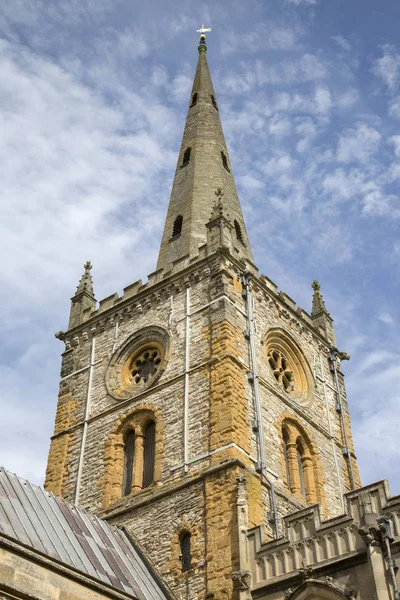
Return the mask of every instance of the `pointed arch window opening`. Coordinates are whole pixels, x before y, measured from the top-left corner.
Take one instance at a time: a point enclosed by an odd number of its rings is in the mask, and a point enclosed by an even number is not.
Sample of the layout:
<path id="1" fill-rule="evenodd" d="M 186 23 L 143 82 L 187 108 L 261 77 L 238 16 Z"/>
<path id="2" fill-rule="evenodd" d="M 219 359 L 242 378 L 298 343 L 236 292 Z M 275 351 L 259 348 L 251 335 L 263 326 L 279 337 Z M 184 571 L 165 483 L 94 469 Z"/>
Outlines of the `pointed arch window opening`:
<path id="1" fill-rule="evenodd" d="M 292 486 L 290 472 L 289 461 L 287 444 L 288 442 L 288 435 L 286 431 L 287 430 L 283 430 L 283 448 L 285 464 L 286 474 L 287 487 L 291 492 L 292 490 Z"/>
<path id="2" fill-rule="evenodd" d="M 221 152 L 221 157 L 223 165 L 226 171 L 230 173 L 230 169 L 228 163 L 226 154 L 222 151 Z"/>
<path id="3" fill-rule="evenodd" d="M 190 108 L 196 106 L 198 99 L 198 94 L 196 91 L 192 96 L 191 105 L 190 103 Z"/>
<path id="4" fill-rule="evenodd" d="M 177 237 L 181 234 L 182 230 L 183 221 L 183 217 L 182 215 L 178 215 L 175 220 L 173 224 L 172 236 L 172 240 L 173 239 Z"/>
<path id="5" fill-rule="evenodd" d="M 215 95 L 211 95 L 211 101 L 214 108 L 218 111 L 219 111 L 218 105 L 214 96 Z"/>
<path id="6" fill-rule="evenodd" d="M 125 440 L 124 453 L 124 463 L 123 484 L 122 495 L 126 496 L 130 494 L 132 490 L 133 480 L 134 461 L 135 447 L 135 432 L 131 429 L 126 436 Z"/>
<path id="7" fill-rule="evenodd" d="M 244 246 L 246 246 L 245 245 L 242 232 L 240 225 L 237 220 L 234 220 L 234 226 L 237 240 Z"/>
<path id="8" fill-rule="evenodd" d="M 305 501 L 307 496 L 306 493 L 306 488 L 305 483 L 304 470 L 302 456 L 303 453 L 301 447 L 301 440 L 298 440 L 297 443 L 296 448 L 298 467 L 300 487 L 300 492 L 303 497 Z"/>
<path id="9" fill-rule="evenodd" d="M 145 430 L 144 437 L 144 446 L 143 469 L 143 475 L 142 488 L 148 487 L 153 483 L 154 479 L 155 448 L 155 425 L 154 421 L 150 421 Z"/>
<path id="10" fill-rule="evenodd" d="M 181 553 L 180 558 L 182 565 L 182 572 L 188 572 L 191 568 L 191 534 L 185 531 L 180 538 L 180 545 Z"/>
<path id="11" fill-rule="evenodd" d="M 191 147 L 187 147 L 189 148 L 186 148 L 183 155 L 182 164 L 180 168 L 183 168 L 189 164 L 191 155 Z"/>

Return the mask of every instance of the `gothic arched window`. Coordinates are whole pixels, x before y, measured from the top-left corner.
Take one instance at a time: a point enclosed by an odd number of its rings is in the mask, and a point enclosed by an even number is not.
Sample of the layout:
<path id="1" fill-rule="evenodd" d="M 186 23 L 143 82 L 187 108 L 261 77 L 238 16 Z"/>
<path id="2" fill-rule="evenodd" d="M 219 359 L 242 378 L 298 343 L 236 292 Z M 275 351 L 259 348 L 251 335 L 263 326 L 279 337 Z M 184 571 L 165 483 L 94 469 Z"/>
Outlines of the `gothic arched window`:
<path id="1" fill-rule="evenodd" d="M 128 415 L 121 416 L 106 444 L 103 508 L 107 508 L 111 504 L 122 497 L 137 493 L 147 488 L 159 479 L 161 471 L 162 450 L 163 446 L 160 428 L 160 418 L 157 411 L 154 412 L 145 407 L 133 411 Z"/>
<path id="2" fill-rule="evenodd" d="M 288 447 L 289 436 L 287 430 L 284 428 L 282 432 L 283 446 L 284 457 L 285 465 L 286 483 L 289 490 L 291 490 L 291 482 L 289 465 L 288 454 Z"/>
<path id="3" fill-rule="evenodd" d="M 154 421 L 150 421 L 147 426 L 144 433 L 144 450 L 143 469 L 143 473 L 142 488 L 145 488 L 152 484 L 154 479 L 154 471 L 155 449 L 155 425 Z"/>
<path id="4" fill-rule="evenodd" d="M 315 448 L 307 433 L 303 429 L 301 425 L 296 423 L 294 419 L 285 419 L 282 428 L 282 449 L 286 479 L 286 485 L 290 492 L 310 504 L 321 501 L 321 495 L 320 478 Z"/>
<path id="5" fill-rule="evenodd" d="M 185 149 L 183 156 L 181 168 L 185 167 L 190 161 L 191 151 L 191 147 Z"/>
<path id="6" fill-rule="evenodd" d="M 226 170 L 226 171 L 230 172 L 230 168 L 229 168 L 226 154 L 222 151 L 221 152 L 221 157 L 223 165 Z"/>
<path id="7" fill-rule="evenodd" d="M 197 103 L 198 98 L 198 94 L 199 93 L 195 92 L 192 97 L 192 99 L 190 107 L 194 107 Z"/>
<path id="8" fill-rule="evenodd" d="M 306 492 L 304 472 L 304 468 L 302 458 L 302 449 L 303 451 L 301 439 L 298 439 L 296 447 L 298 466 L 299 477 L 300 485 L 300 490 L 301 494 L 306 501 Z"/>
<path id="9" fill-rule="evenodd" d="M 211 94 L 211 99 L 213 107 L 218 111 L 219 110 L 218 107 L 215 97 L 212 95 Z"/>
<path id="10" fill-rule="evenodd" d="M 182 568 L 182 572 L 186 572 L 190 570 L 191 566 L 191 533 L 186 532 L 181 535 L 180 540 L 181 557 Z"/>
<path id="11" fill-rule="evenodd" d="M 133 430 L 130 430 L 126 436 L 125 440 L 124 453 L 124 465 L 123 482 L 123 486 L 122 495 L 125 496 L 130 494 L 132 490 L 133 477 L 134 461 L 135 438 L 135 434 Z"/>
<path id="12" fill-rule="evenodd" d="M 244 245 L 244 242 L 242 233 L 241 228 L 237 220 L 234 220 L 234 225 L 236 236 L 236 237 L 241 244 Z"/>
<path id="13" fill-rule="evenodd" d="M 178 215 L 175 220 L 173 225 L 172 238 L 173 238 L 179 235 L 181 232 L 182 231 L 183 217 L 182 215 Z"/>

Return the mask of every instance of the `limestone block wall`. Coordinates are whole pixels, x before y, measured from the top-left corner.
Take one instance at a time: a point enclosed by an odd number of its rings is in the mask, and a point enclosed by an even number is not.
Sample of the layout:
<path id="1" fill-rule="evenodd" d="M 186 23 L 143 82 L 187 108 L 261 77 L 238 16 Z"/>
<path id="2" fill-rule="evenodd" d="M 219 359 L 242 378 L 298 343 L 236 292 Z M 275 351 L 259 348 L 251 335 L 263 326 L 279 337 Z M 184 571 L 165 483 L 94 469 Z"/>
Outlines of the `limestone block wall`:
<path id="1" fill-rule="evenodd" d="M 87 322 L 64 335 L 66 350 L 63 355 L 59 402 L 48 465 L 46 485 L 49 490 L 130 528 L 162 572 L 170 572 L 180 591 L 186 589 L 176 556 L 179 549 L 178 525 L 190 528 L 194 545 L 194 564 L 190 577 L 194 598 L 204 584 L 205 572 L 209 588 L 231 597 L 233 593 L 231 576 L 238 552 L 235 498 L 237 469 L 246 470 L 249 482 L 249 523 L 266 526 L 267 535 L 272 535 L 269 518 L 271 510 L 269 489 L 256 472 L 259 449 L 255 422 L 254 385 L 248 377 L 251 368 L 246 310 L 240 279 L 245 267 L 221 251 L 166 274 L 156 272 L 145 286 L 138 282 L 126 288 L 123 298 L 113 295 L 105 299 Z M 324 516 L 341 513 L 341 491 L 348 489 L 347 464 L 341 452 L 341 430 L 335 407 L 335 394 L 326 357 L 327 344 L 304 311 L 298 311 L 287 296 L 281 295 L 265 279 L 254 277 L 251 284 L 254 297 L 257 363 L 269 479 L 276 484 L 279 519 L 305 505 L 304 499 L 291 493 L 285 480 L 285 466 L 282 454 L 282 423 L 284 418 L 293 419 L 309 436 L 315 453 L 317 500 L 321 502 Z M 125 421 L 136 418 L 140 412 L 153 415 L 156 429 L 155 473 L 153 485 L 122 498 L 123 445 L 122 429 Z M 309 372 L 309 393 L 305 402 L 299 402 L 279 386 L 268 363 L 265 347 L 266 334 L 277 329 L 292 340 Z M 127 389 L 119 373 L 127 357 L 137 338 L 151 340 L 154 334 L 167 341 L 161 371 L 150 384 Z M 154 549 L 152 538 L 160 541 L 161 551 Z M 217 478 L 211 471 L 223 468 Z"/>
<path id="2" fill-rule="evenodd" d="M 355 597 L 364 600 L 388 600 L 392 597 L 393 591 L 386 548 L 379 526 L 379 519 L 385 515 L 391 519 L 394 527 L 394 536 L 391 540 L 391 550 L 394 557 L 398 556 L 400 543 L 400 528 L 399 524 L 400 500 L 398 496 L 390 498 L 387 482 L 379 482 L 348 493 L 345 497 L 345 515 L 324 521 L 318 507 L 314 506 L 293 513 L 284 518 L 284 536 L 279 540 L 265 541 L 263 529 L 259 528 L 249 529 L 247 537 L 247 564 L 240 565 L 251 572 L 251 583 L 252 597 L 273 599 L 295 598 L 297 589 L 301 590 L 307 581 L 325 586 L 328 597 L 333 598 L 335 590 L 341 592 L 344 597 Z"/>

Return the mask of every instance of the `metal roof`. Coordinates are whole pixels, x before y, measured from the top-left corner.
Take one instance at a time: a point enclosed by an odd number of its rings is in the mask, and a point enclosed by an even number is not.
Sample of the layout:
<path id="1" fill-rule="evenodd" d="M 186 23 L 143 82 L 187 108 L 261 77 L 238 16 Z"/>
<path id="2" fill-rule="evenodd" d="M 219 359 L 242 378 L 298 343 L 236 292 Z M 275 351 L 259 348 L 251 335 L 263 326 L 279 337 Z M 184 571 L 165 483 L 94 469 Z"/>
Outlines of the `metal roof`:
<path id="1" fill-rule="evenodd" d="M 142 600 L 168 600 L 169 596 L 165 593 L 139 551 L 124 532 L 104 521 L 13 474 L 0 467 L 0 532 L 46 555 L 54 558 L 102 582 Z"/>

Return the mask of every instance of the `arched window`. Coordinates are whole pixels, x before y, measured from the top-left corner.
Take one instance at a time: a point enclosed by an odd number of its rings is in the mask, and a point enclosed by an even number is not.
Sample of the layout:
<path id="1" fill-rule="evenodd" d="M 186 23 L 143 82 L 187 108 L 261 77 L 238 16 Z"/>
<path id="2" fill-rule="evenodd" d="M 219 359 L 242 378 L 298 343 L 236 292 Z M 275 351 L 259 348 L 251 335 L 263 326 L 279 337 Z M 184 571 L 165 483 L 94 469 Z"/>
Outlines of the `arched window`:
<path id="1" fill-rule="evenodd" d="M 236 237 L 240 243 L 244 246 L 244 242 L 242 233 L 241 228 L 237 220 L 234 220 L 234 225 L 236 236 Z"/>
<path id="2" fill-rule="evenodd" d="M 302 446 L 300 438 L 297 442 L 296 453 L 297 451 L 297 457 L 298 467 L 300 486 L 300 490 L 301 494 L 306 501 L 306 490 L 305 486 L 304 469 L 302 459 Z"/>
<path id="3" fill-rule="evenodd" d="M 218 111 L 219 110 L 218 107 L 215 97 L 212 95 L 211 94 L 211 99 L 213 107 Z"/>
<path id="4" fill-rule="evenodd" d="M 221 152 L 221 156 L 223 165 L 225 169 L 229 172 L 230 172 L 230 169 L 228 165 L 227 158 L 224 152 L 222 150 Z"/>
<path id="5" fill-rule="evenodd" d="M 286 479 L 287 486 L 289 490 L 292 490 L 290 475 L 289 463 L 288 456 L 288 447 L 287 447 L 289 439 L 288 433 L 286 429 L 283 429 L 282 435 L 283 441 L 283 448 L 285 465 Z"/>
<path id="6" fill-rule="evenodd" d="M 195 92 L 192 97 L 192 99 L 190 107 L 194 107 L 197 103 L 198 98 L 198 94 L 199 93 Z"/>
<path id="7" fill-rule="evenodd" d="M 143 471 L 143 475 L 142 488 L 145 488 L 152 484 L 154 479 L 154 471 L 155 449 L 155 424 L 152 420 L 147 426 L 145 430 L 144 437 L 144 448 Z"/>
<path id="8" fill-rule="evenodd" d="M 180 539 L 180 543 L 181 555 L 180 557 L 182 565 L 182 572 L 186 572 L 190 570 L 191 566 L 191 533 L 186 532 L 181 535 Z"/>
<path id="9" fill-rule="evenodd" d="M 133 430 L 132 430 L 127 433 L 125 440 L 124 453 L 124 463 L 123 484 L 123 488 L 122 495 L 125 496 L 130 494 L 132 490 L 133 477 L 134 459 L 135 438 L 135 434 Z"/>
<path id="10" fill-rule="evenodd" d="M 183 156 L 181 168 L 185 167 L 190 162 L 191 148 L 191 147 L 185 149 Z"/>
<path id="11" fill-rule="evenodd" d="M 308 435 L 303 429 L 301 425 L 296 423 L 293 419 L 285 419 L 282 428 L 282 449 L 287 487 L 291 493 L 310 504 L 321 501 L 321 484 L 315 448 Z"/>
<path id="12" fill-rule="evenodd" d="M 150 486 L 159 479 L 161 471 L 162 453 L 163 444 L 157 416 L 158 411 L 151 410 L 147 407 L 140 408 L 128 414 L 121 416 L 106 443 L 104 485 L 102 505 L 104 509 L 119 499 L 139 492 Z"/>
<path id="13" fill-rule="evenodd" d="M 183 217 L 182 215 L 178 215 L 175 220 L 173 225 L 172 238 L 173 238 L 181 234 L 183 221 Z"/>

